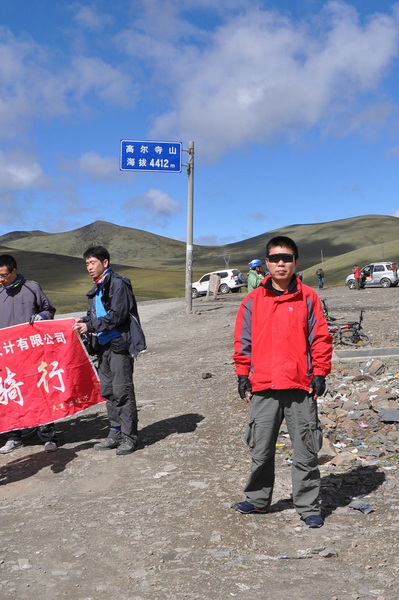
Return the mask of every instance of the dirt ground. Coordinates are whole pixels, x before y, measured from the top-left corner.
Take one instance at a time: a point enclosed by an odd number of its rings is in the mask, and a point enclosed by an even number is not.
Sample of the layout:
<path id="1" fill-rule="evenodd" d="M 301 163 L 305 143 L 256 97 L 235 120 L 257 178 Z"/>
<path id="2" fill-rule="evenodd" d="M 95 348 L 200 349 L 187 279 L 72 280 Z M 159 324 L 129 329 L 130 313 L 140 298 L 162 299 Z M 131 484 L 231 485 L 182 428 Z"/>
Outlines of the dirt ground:
<path id="1" fill-rule="evenodd" d="M 135 379 L 141 431 L 141 446 L 133 455 L 115 456 L 115 451 L 95 452 L 92 444 L 107 435 L 107 419 L 104 404 L 57 424 L 61 444 L 57 453 L 44 453 L 36 437 L 27 441 L 24 448 L 0 457 L 0 485 L 1 528 L 0 547 L 0 600 L 55 600 L 159 600 L 167 599 L 308 600 L 397 600 L 399 596 L 399 472 L 396 458 L 369 461 L 343 469 L 321 466 L 325 524 L 322 529 L 307 529 L 294 511 L 291 498 L 289 442 L 282 429 L 275 493 L 270 514 L 243 516 L 232 510 L 231 503 L 243 499 L 242 491 L 249 469 L 249 456 L 244 441 L 248 408 L 238 397 L 232 360 L 232 337 L 235 315 L 243 294 L 230 294 L 210 302 L 202 298 L 193 301 L 193 314 L 186 314 L 184 300 L 148 302 L 139 306 L 149 348 L 135 363 Z M 332 314 L 353 319 L 365 307 L 364 330 L 371 335 L 373 347 L 399 346 L 398 302 L 399 289 L 351 291 L 343 287 L 322 290 L 319 295 L 327 300 Z M 348 506 L 352 498 L 361 496 L 376 509 L 367 515 Z"/>

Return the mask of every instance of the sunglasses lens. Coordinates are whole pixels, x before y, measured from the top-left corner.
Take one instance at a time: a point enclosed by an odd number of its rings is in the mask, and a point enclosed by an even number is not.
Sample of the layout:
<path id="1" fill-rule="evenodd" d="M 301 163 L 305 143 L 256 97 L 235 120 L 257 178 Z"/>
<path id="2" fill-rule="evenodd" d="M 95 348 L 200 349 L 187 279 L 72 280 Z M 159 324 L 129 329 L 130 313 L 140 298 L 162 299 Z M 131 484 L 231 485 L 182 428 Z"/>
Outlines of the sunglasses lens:
<path id="1" fill-rule="evenodd" d="M 281 261 L 286 262 L 284 263 L 289 263 L 294 261 L 295 256 L 292 254 L 278 253 L 280 254 L 273 254 L 268 256 L 268 260 L 273 263 L 277 263 Z"/>

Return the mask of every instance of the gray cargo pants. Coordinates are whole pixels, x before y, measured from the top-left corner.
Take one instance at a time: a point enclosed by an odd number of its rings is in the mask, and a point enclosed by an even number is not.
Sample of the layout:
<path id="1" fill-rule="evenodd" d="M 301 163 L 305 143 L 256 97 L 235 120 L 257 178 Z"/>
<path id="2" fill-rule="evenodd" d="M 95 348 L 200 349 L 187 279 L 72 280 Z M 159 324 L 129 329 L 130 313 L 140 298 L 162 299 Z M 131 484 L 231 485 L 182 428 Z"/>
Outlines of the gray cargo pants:
<path id="1" fill-rule="evenodd" d="M 136 441 L 138 436 L 137 432 L 138 422 L 137 410 L 133 380 L 133 359 L 127 351 L 116 352 L 111 349 L 109 343 L 106 346 L 102 347 L 99 353 L 98 371 L 100 382 L 100 388 L 102 397 L 106 400 L 106 407 L 111 427 L 120 427 L 122 435 Z"/>
<path id="2" fill-rule="evenodd" d="M 244 491 L 248 501 L 258 508 L 268 507 L 271 503 L 275 477 L 275 449 L 281 423 L 285 419 L 293 448 L 292 477 L 293 505 L 302 518 L 312 515 L 320 515 L 319 499 L 320 483 L 317 454 L 322 445 L 322 434 L 318 418 L 316 401 L 303 390 L 273 390 L 269 389 L 253 394 L 251 402 L 247 439 L 252 459 L 251 473 Z"/>

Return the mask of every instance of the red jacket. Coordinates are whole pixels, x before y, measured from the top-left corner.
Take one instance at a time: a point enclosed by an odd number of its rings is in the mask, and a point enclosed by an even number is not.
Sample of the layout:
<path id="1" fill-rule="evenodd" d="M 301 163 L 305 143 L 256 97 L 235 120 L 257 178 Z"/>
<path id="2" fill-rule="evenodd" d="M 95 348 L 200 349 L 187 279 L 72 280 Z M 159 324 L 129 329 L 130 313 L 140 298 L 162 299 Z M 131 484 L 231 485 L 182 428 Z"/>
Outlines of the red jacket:
<path id="1" fill-rule="evenodd" d="M 331 369 L 332 342 L 319 298 L 316 292 L 301 282 L 298 277 L 293 278 L 288 290 L 278 297 L 271 289 L 271 277 L 267 276 L 259 287 L 252 291 L 241 303 L 237 316 L 234 335 L 234 350 L 233 359 L 236 364 L 236 375 L 249 375 L 253 392 L 269 389 L 303 389 L 308 391 L 311 378 L 316 375 L 327 376 Z"/>

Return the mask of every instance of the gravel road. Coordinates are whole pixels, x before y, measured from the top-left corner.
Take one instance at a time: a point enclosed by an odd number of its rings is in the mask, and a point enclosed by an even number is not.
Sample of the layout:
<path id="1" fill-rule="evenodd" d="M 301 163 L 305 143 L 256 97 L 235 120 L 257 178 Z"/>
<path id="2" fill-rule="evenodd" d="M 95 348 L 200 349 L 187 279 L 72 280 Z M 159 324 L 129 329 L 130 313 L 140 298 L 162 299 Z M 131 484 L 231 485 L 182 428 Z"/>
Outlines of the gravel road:
<path id="1" fill-rule="evenodd" d="M 103 403 L 74 418 L 58 423 L 61 446 L 55 454 L 44 453 L 36 438 L 29 439 L 25 447 L 1 458 L 1 484 L 0 599 L 5 600 L 99 600 L 195 600 L 266 600 L 397 600 L 399 587 L 398 498 L 399 471 L 397 458 L 352 465 L 343 469 L 322 466 L 323 497 L 328 499 L 329 509 L 324 527 L 317 530 L 306 529 L 294 511 L 290 495 L 290 445 L 283 431 L 277 461 L 277 480 L 271 514 L 242 516 L 231 509 L 231 503 L 241 499 L 250 459 L 244 443 L 248 407 L 238 398 L 231 356 L 234 319 L 242 294 L 230 294 L 209 302 L 201 298 L 193 302 L 194 313 L 185 315 L 184 299 L 148 302 L 139 305 L 149 349 L 136 361 L 135 372 L 142 445 L 133 455 L 117 457 L 114 452 L 95 452 L 92 445 L 107 434 L 107 419 Z M 322 290 L 319 295 L 327 300 L 332 313 L 341 318 L 356 318 L 361 308 L 366 308 L 364 328 L 372 337 L 372 347 L 394 347 L 399 345 L 398 289 L 350 291 L 342 287 Z M 376 509 L 367 515 L 348 506 L 350 499 L 359 494 Z"/>

